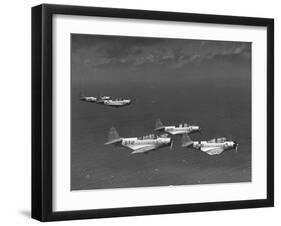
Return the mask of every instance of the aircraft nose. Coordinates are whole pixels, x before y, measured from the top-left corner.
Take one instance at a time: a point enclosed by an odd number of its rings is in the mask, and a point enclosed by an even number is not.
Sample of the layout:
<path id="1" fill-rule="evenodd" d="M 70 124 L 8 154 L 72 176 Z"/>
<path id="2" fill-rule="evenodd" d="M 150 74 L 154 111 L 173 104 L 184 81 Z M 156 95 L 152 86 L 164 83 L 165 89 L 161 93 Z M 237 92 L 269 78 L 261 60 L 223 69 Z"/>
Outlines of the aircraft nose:
<path id="1" fill-rule="evenodd" d="M 233 141 L 233 147 L 236 151 L 237 153 L 238 149 L 238 142 L 237 141 Z"/>
<path id="2" fill-rule="evenodd" d="M 193 126 L 193 130 L 195 130 L 199 131 L 200 130 L 199 126 Z"/>

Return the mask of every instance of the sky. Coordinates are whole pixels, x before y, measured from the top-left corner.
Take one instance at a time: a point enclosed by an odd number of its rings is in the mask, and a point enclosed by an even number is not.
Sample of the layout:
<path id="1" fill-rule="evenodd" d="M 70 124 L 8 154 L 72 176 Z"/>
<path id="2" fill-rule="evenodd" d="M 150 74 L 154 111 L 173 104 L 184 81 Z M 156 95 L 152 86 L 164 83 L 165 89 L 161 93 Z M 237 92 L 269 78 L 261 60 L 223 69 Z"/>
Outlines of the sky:
<path id="1" fill-rule="evenodd" d="M 143 69 L 158 70 L 165 69 L 166 72 L 180 73 L 182 72 L 186 73 L 186 69 L 191 69 L 195 67 L 200 68 L 201 66 L 208 65 L 213 63 L 248 64 L 251 59 L 251 43 L 243 42 L 219 41 L 195 40 L 156 38 L 130 37 L 120 36 L 88 35 L 72 34 L 72 63 L 76 65 L 80 68 L 88 68 L 92 73 L 97 72 L 101 73 L 112 70 L 119 71 L 125 71 L 124 76 L 127 72 L 132 74 Z"/>

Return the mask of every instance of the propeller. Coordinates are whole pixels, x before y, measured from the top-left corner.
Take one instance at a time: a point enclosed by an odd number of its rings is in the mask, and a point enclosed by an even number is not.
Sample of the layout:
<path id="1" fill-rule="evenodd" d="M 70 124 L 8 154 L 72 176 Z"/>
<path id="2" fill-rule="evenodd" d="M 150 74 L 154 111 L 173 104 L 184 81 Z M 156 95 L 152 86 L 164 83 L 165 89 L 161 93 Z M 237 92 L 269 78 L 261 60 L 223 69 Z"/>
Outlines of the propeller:
<path id="1" fill-rule="evenodd" d="M 172 138 L 170 145 L 170 150 L 172 150 L 174 141 Z"/>
<path id="2" fill-rule="evenodd" d="M 238 145 L 239 145 L 235 140 L 234 143 L 234 147 L 236 152 L 238 152 Z"/>
<path id="3" fill-rule="evenodd" d="M 233 141 L 233 148 L 234 148 L 237 153 L 238 151 L 238 147 L 239 145 L 235 136 L 233 137 L 231 134 L 229 137 L 230 142 L 231 141 Z"/>

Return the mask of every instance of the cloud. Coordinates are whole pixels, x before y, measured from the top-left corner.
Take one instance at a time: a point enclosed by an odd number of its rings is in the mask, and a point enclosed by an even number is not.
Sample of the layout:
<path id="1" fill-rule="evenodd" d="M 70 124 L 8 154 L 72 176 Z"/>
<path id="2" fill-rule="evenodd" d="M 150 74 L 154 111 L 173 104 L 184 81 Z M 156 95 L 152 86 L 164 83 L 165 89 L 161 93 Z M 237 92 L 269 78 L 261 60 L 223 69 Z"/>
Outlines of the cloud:
<path id="1" fill-rule="evenodd" d="M 235 60 L 240 59 L 242 60 L 249 59 L 251 55 L 251 44 L 243 42 L 231 42 L 219 41 L 195 40 L 173 39 L 149 38 L 135 37 L 108 36 L 95 35 L 72 35 L 72 56 L 75 63 L 86 64 L 96 68 L 119 67 L 126 67 L 134 70 L 148 65 L 163 66 L 163 65 L 175 68 L 180 68 L 190 63 L 200 64 L 205 61 L 218 60 Z M 84 59 L 83 63 L 80 59 Z"/>
<path id="2" fill-rule="evenodd" d="M 250 44 L 246 44 L 242 43 L 241 45 L 235 46 L 232 47 L 221 52 L 219 52 L 212 54 L 209 58 L 213 59 L 222 60 L 227 61 L 225 60 L 232 61 L 230 60 L 234 61 L 238 59 L 238 60 L 240 59 L 241 60 L 250 59 L 251 53 L 251 48 Z"/>

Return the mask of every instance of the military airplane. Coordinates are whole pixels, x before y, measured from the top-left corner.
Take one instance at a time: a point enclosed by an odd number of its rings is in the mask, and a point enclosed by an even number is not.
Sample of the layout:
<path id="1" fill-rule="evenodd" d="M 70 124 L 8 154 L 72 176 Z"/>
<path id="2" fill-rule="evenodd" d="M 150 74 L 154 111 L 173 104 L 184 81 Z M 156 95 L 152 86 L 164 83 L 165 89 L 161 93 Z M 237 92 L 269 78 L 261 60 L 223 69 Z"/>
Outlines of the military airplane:
<path id="1" fill-rule="evenodd" d="M 80 99 L 81 101 L 92 102 L 99 104 L 101 104 L 114 107 L 120 107 L 128 105 L 132 103 L 133 102 L 129 99 L 125 99 L 117 98 L 114 99 L 109 96 L 101 96 L 97 97 L 89 96 L 81 96 Z"/>
<path id="2" fill-rule="evenodd" d="M 129 105 L 133 102 L 129 99 L 108 99 L 110 100 L 105 100 L 104 99 L 103 104 L 106 105 L 114 107 L 120 107 L 128 105 Z"/>
<path id="3" fill-rule="evenodd" d="M 172 135 L 184 134 L 188 134 L 196 132 L 200 132 L 200 130 L 199 126 L 193 125 L 188 125 L 187 123 L 181 124 L 178 127 L 174 126 L 164 126 L 160 119 L 157 119 L 156 122 L 155 129 L 154 129 L 155 131 L 164 132 L 168 133 Z"/>
<path id="4" fill-rule="evenodd" d="M 102 102 L 106 100 L 108 100 L 111 98 L 108 96 L 102 96 L 98 97 L 90 96 L 82 96 L 81 95 L 80 100 L 88 102 L 93 102 L 98 103 L 100 101 Z"/>
<path id="5" fill-rule="evenodd" d="M 82 101 L 91 102 L 96 102 L 97 100 L 97 98 L 92 96 L 84 96 L 80 97 L 81 102 Z"/>
<path id="6" fill-rule="evenodd" d="M 156 150 L 162 147 L 170 146 L 171 150 L 173 145 L 173 141 L 167 134 L 163 134 L 159 136 L 154 135 L 156 134 L 151 134 L 146 136 L 140 137 L 136 137 L 124 138 L 120 137 L 118 133 L 114 127 L 112 127 L 109 132 L 108 137 L 108 142 L 105 143 L 105 145 L 109 145 L 122 146 L 132 150 L 134 151 L 130 153 L 133 154 L 147 153 L 151 151 Z"/>
<path id="7" fill-rule="evenodd" d="M 199 150 L 208 154 L 209 155 L 218 155 L 227 150 L 235 149 L 237 153 L 238 147 L 238 143 L 235 141 L 227 141 L 227 139 L 225 137 L 217 138 L 206 141 L 192 141 L 190 137 L 186 134 L 183 134 L 182 137 L 182 147 L 187 147 Z"/>

